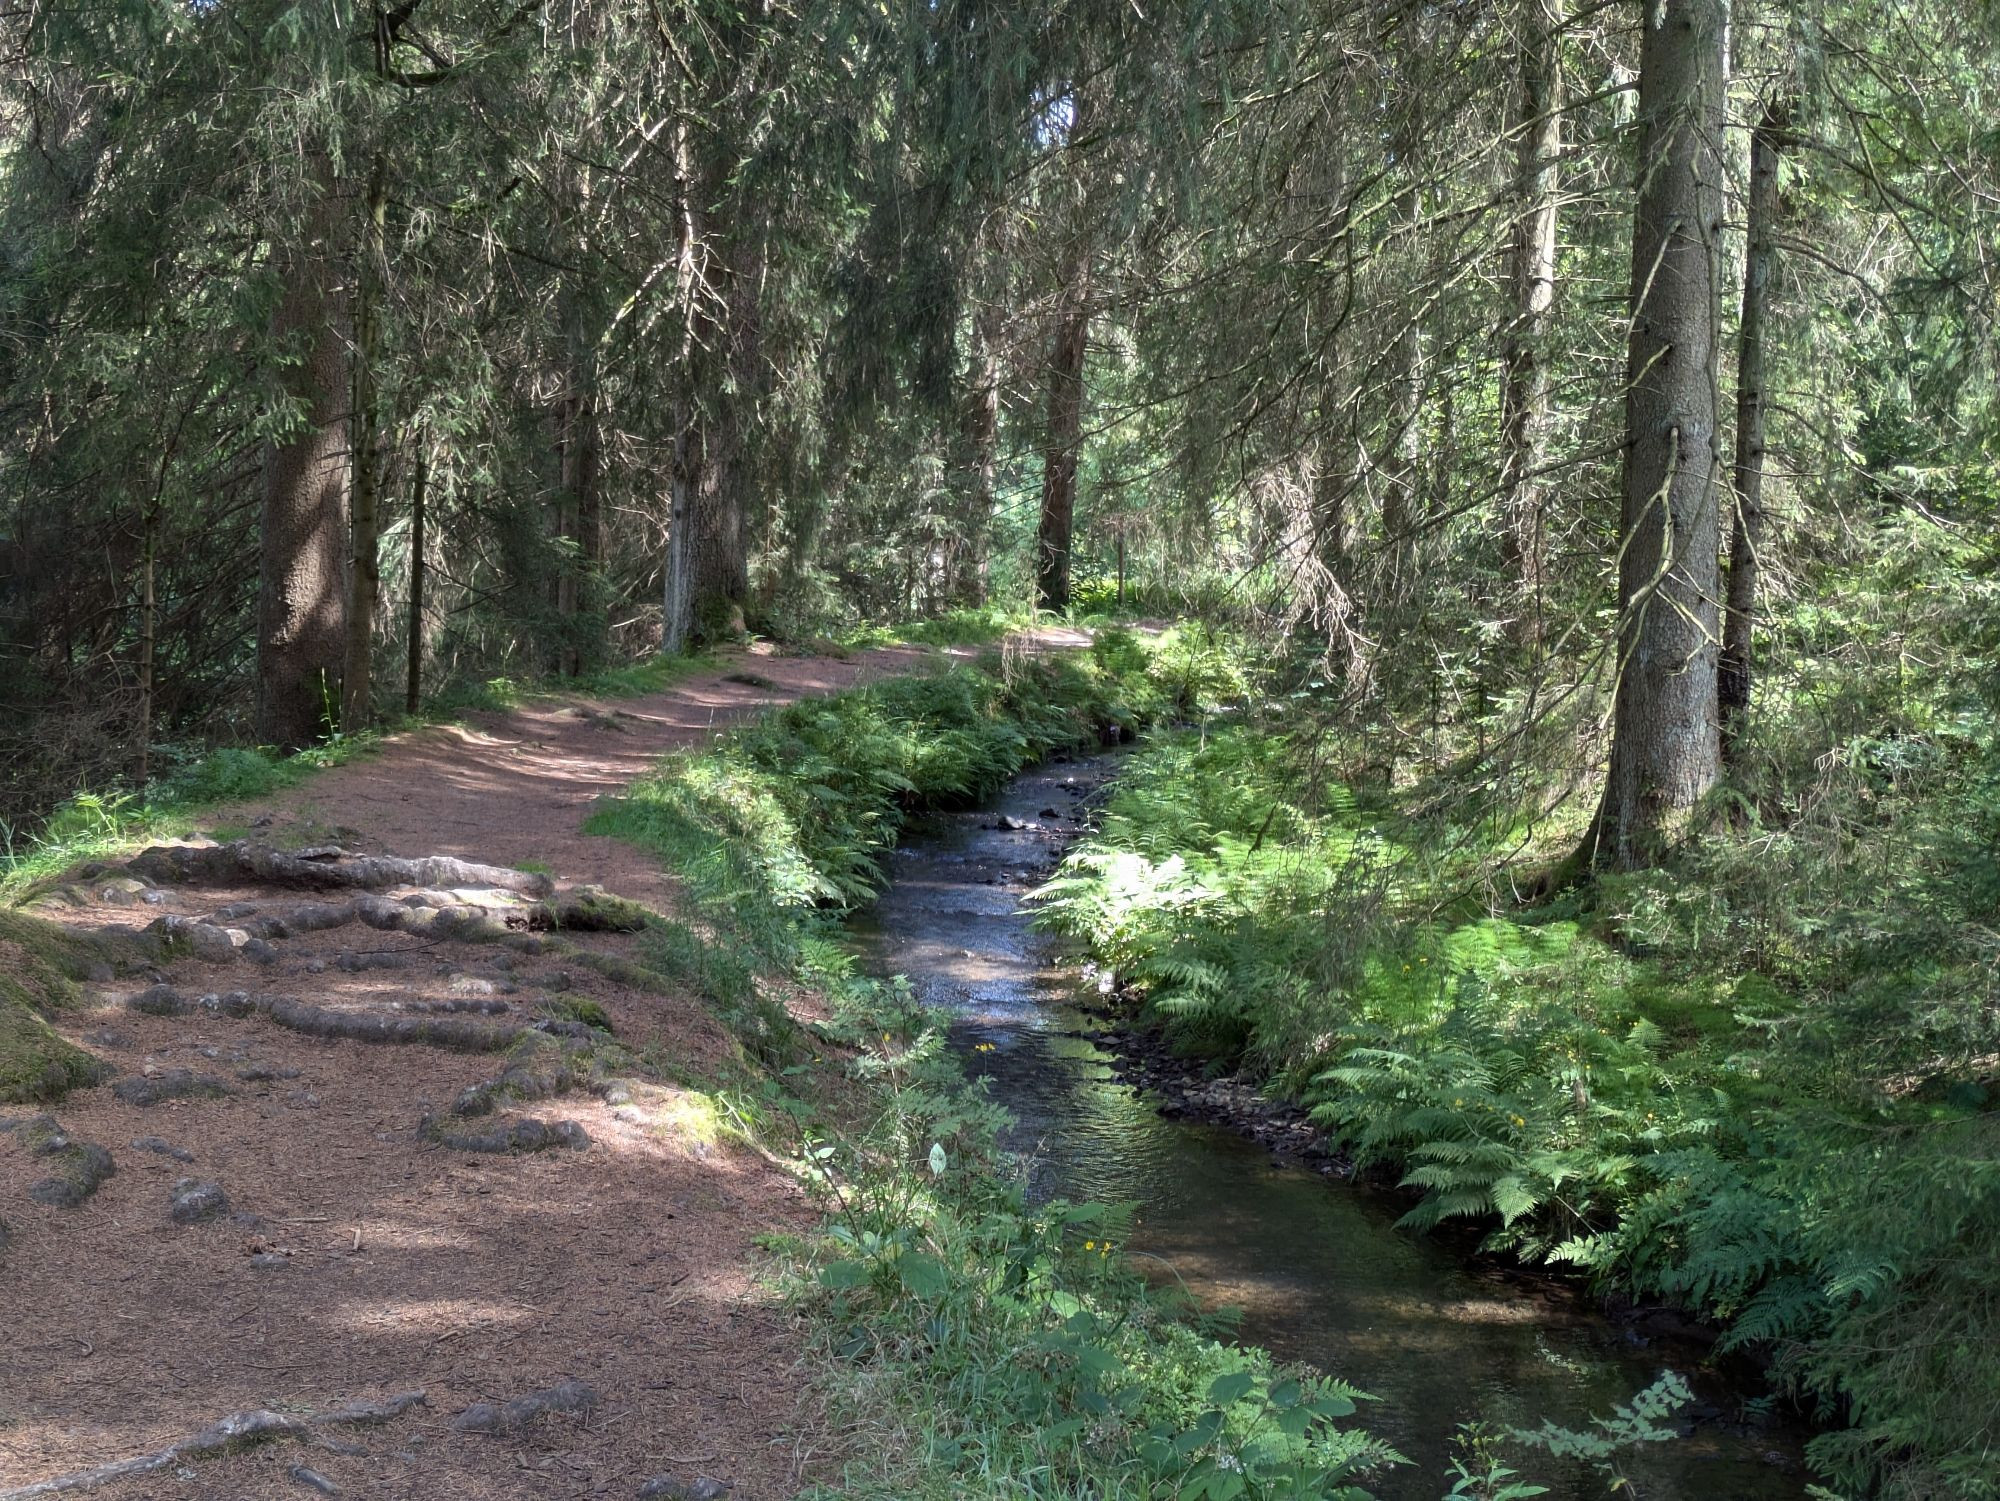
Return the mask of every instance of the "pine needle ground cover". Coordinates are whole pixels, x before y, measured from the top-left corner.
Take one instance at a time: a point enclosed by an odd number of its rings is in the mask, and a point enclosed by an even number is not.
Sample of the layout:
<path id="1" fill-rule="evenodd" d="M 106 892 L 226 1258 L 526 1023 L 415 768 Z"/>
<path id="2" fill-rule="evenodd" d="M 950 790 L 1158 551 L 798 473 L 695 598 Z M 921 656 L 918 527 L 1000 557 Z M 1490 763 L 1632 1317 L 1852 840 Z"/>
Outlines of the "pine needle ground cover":
<path id="1" fill-rule="evenodd" d="M 1602 880 L 1581 895 L 1535 907 L 1489 900 L 1487 873 L 1519 844 L 1518 828 L 1444 826 L 1416 794 L 1360 793 L 1324 772 L 1323 745 L 1242 720 L 1164 738 L 1133 758 L 1099 835 L 1077 849 L 1047 893 L 1046 922 L 1088 941 L 1152 1018 L 1186 1053 L 1261 1071 L 1362 1160 L 1397 1174 L 1412 1193 L 1411 1227 L 1469 1220 L 1524 1258 L 1575 1267 L 1610 1289 L 1675 1301 L 1722 1323 L 1727 1344 L 1760 1344 L 1828 1426 L 1811 1455 L 1842 1494 L 1983 1498 L 1999 1495 L 2000 1133 L 1992 1107 L 1996 1029 L 1990 987 L 1991 839 L 2000 762 L 1992 736 L 1900 736 L 1848 746 L 1860 779 L 1842 806 L 1868 809 L 1867 861 L 1838 863 L 1806 826 L 1748 841 L 1732 828 L 1696 844 L 1673 869 Z M 1887 756 L 1935 762 L 1920 787 L 1878 765 Z"/>

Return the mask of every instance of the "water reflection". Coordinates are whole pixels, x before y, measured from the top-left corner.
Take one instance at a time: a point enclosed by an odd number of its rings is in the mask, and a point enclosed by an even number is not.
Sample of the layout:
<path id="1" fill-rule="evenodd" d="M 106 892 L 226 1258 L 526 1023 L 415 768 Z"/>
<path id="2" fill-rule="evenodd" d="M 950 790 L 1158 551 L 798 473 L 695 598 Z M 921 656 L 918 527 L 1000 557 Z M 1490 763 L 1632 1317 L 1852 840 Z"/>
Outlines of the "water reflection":
<path id="1" fill-rule="evenodd" d="M 1052 766 L 1020 778 L 988 809 L 923 821 L 895 857 L 892 886 L 854 929 L 871 968 L 908 976 L 919 997 L 954 1014 L 953 1041 L 1015 1119 L 1006 1143 L 1025 1158 L 1032 1193 L 1137 1204 L 1128 1250 L 1188 1288 L 1204 1306 L 1240 1309 L 1242 1338 L 1350 1381 L 1382 1400 L 1364 1411 L 1366 1424 L 1414 1462 L 1373 1486 L 1386 1501 L 1434 1501 L 1446 1491 L 1450 1442 L 1460 1423 L 1537 1426 L 1546 1418 L 1576 1428 L 1648 1384 L 1669 1364 L 1692 1378 L 1707 1417 L 1688 1438 L 1647 1449 L 1624 1466 L 1640 1498 L 1704 1497 L 1789 1501 L 1805 1496 L 1794 1433 L 1763 1425 L 1712 1375 L 1691 1368 L 1691 1352 L 1666 1349 L 1517 1283 L 1471 1270 L 1451 1248 L 1394 1229 L 1399 1204 L 1271 1157 L 1267 1149 L 1223 1128 L 1163 1118 L 1113 1074 L 1071 999 L 1079 977 L 1030 926 L 1020 904 L 1071 834 L 1084 794 L 1108 775 L 1104 761 Z M 1603 1496 L 1603 1477 L 1546 1463 L 1536 1473 L 1555 1499 Z"/>

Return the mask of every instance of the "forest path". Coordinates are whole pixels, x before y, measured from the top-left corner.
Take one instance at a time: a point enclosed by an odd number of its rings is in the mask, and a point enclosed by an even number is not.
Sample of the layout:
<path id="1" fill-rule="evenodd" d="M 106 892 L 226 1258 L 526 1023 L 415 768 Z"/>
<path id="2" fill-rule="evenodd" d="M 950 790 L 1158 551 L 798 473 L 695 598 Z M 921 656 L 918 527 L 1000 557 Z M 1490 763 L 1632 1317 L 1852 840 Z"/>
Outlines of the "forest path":
<path id="1" fill-rule="evenodd" d="M 625 982 L 630 935 L 530 931 L 544 868 L 557 895 L 585 882 L 670 912 L 675 884 L 632 847 L 579 832 L 592 803 L 647 771 L 658 757 L 777 703 L 951 660 L 939 652 L 892 649 L 841 659 L 746 654 L 644 698 L 540 701 L 460 727 L 421 729 L 272 797 L 215 813 L 277 849 L 334 839 L 347 854 L 252 869 L 215 846 L 189 845 L 81 876 L 38 910 L 76 927 L 110 929 L 153 917 L 179 930 L 184 956 L 97 988 L 61 1029 L 117 1068 L 108 1082 L 71 1093 L 44 1118 L 8 1111 L 0 1128 L 1 1289 L 10 1328 L 0 1347 L 0 1499 L 102 1465 L 153 1454 L 157 1466 L 89 1489 L 113 1497 L 603 1497 L 700 1495 L 704 1476 L 731 1482 L 736 1501 L 777 1501 L 814 1476 L 815 1423 L 802 1390 L 799 1332 L 756 1278 L 758 1235 L 807 1229 L 813 1214 L 791 1175 L 717 1136 L 711 1097 L 683 1084 L 728 1068 L 737 1044 L 701 999 Z M 282 1431 L 272 1442 L 168 1453 L 227 1415 L 262 1411 Z M 340 1419 L 340 1409 L 415 1392 L 425 1399 L 373 1424 Z M 486 869 L 383 867 L 354 853 L 483 862 Z M 1035 645 L 1072 645 L 1084 638 L 1049 632 Z"/>

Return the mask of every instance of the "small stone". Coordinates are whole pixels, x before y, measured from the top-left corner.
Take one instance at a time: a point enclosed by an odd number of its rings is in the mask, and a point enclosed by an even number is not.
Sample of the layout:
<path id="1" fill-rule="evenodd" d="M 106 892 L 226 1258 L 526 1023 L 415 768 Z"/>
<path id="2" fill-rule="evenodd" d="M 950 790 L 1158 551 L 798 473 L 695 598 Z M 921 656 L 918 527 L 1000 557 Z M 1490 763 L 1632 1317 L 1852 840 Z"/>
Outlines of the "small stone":
<path id="1" fill-rule="evenodd" d="M 661 1474 L 646 1480 L 637 1492 L 639 1501 L 720 1501 L 734 1488 L 729 1484 L 704 1475 L 688 1481 L 670 1474 Z"/>
<path id="2" fill-rule="evenodd" d="M 288 1468 L 287 1475 L 295 1481 L 325 1496 L 336 1497 L 341 1494 L 339 1487 L 328 1477 L 304 1465 L 293 1465 Z"/>
<path id="3" fill-rule="evenodd" d="M 191 1225 L 215 1218 L 227 1213 L 229 1205 L 225 1192 L 218 1183 L 187 1178 L 176 1181 L 169 1204 L 169 1219 L 176 1224 Z"/>
<path id="4" fill-rule="evenodd" d="M 190 1005 L 173 987 L 163 984 L 155 984 L 130 997 L 126 1003 L 128 1009 L 143 1014 L 161 1016 L 173 1016 L 185 1013 Z"/>
<path id="5" fill-rule="evenodd" d="M 142 1136 L 133 1140 L 130 1145 L 135 1149 L 155 1153 L 184 1164 L 194 1162 L 194 1154 L 157 1136 Z"/>
<path id="6" fill-rule="evenodd" d="M 238 1070 L 236 1077 L 243 1082 L 264 1082 L 293 1080 L 301 1077 L 301 1071 L 295 1067 L 264 1065 L 252 1065 Z"/>
<path id="7" fill-rule="evenodd" d="M 248 1257 L 248 1265 L 259 1270 L 271 1270 L 290 1266 L 291 1262 L 289 1257 L 279 1252 L 260 1252 Z"/>

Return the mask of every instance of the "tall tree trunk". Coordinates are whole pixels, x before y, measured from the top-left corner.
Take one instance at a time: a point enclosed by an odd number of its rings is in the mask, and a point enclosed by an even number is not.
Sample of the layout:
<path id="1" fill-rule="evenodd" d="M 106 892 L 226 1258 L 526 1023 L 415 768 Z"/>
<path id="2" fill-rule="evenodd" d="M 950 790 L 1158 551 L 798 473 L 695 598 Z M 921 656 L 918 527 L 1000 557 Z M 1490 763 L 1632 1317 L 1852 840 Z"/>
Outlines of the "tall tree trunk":
<path id="1" fill-rule="evenodd" d="M 1048 361 L 1045 426 L 1044 466 L 1037 549 L 1037 578 L 1040 607 L 1055 612 L 1066 610 L 1070 601 L 1070 576 L 1084 396 L 1083 374 L 1090 315 L 1091 243 L 1086 226 L 1076 228 Z"/>
<path id="2" fill-rule="evenodd" d="M 1422 322 L 1418 310 L 1421 299 L 1411 296 L 1398 311 L 1404 318 L 1395 335 L 1389 361 L 1391 433 L 1378 470 L 1382 480 L 1381 515 L 1386 544 L 1394 556 L 1408 550 L 1415 538 L 1418 516 L 1419 474 L 1423 448 L 1421 431 L 1424 388 Z M 1405 227 L 1406 254 L 1420 254 L 1421 194 L 1414 184 L 1398 194 L 1397 217 Z"/>
<path id="3" fill-rule="evenodd" d="M 604 558 L 599 469 L 599 444 L 594 376 L 585 362 L 572 359 L 570 385 L 559 406 L 557 418 L 559 457 L 559 530 L 567 545 L 558 580 L 557 607 L 564 627 L 561 670 L 572 677 L 581 672 L 586 657 L 598 656 L 596 643 L 585 643 L 578 617 L 595 605 L 588 586 L 599 574 Z"/>
<path id="4" fill-rule="evenodd" d="M 965 437 L 967 452 L 967 477 L 964 528 L 957 553 L 953 593 L 961 603 L 985 604 L 989 579 L 989 556 L 998 459 L 1001 400 L 998 350 L 1000 309 L 992 304 L 980 308 L 973 318 L 973 349 L 970 363 L 971 385 L 965 410 Z"/>
<path id="5" fill-rule="evenodd" d="M 1545 349 L 1556 275 L 1559 157 L 1561 148 L 1563 92 L 1560 65 L 1558 0 L 1523 0 L 1520 36 L 1515 217 L 1511 261 L 1513 314 L 1504 339 L 1502 407 L 1502 547 L 1518 593 L 1515 638 L 1531 645 L 1542 640 L 1546 551 L 1543 483 L 1539 475 L 1549 414 L 1549 380 Z"/>
<path id="6" fill-rule="evenodd" d="M 424 620 L 424 602 L 427 568 L 427 519 L 428 458 L 419 446 L 414 465 L 411 507 L 410 579 L 405 700 L 405 713 L 414 717 L 420 710 L 425 627 Z"/>
<path id="7" fill-rule="evenodd" d="M 157 634 L 156 561 L 159 508 L 156 497 L 145 513 L 142 564 L 141 633 L 139 671 L 139 699 L 136 756 L 136 783 L 143 794 L 150 781 L 150 745 L 153 729 L 155 686 L 155 661 Z"/>
<path id="8" fill-rule="evenodd" d="M 1604 797 L 1585 855 L 1627 868 L 1652 861 L 1679 820 L 1712 786 L 1721 770 L 1717 699 L 1720 475 L 1716 338 L 1728 0 L 1657 0 L 1645 13 L 1639 87 L 1639 190 L 1636 204 L 1621 515 L 1620 610 L 1612 751 Z"/>
<path id="9" fill-rule="evenodd" d="M 354 288 L 351 425 L 351 560 L 348 579 L 347 630 L 342 687 L 341 730 L 351 733 L 365 728 L 373 717 L 372 659 L 375 615 L 380 593 L 380 426 L 378 369 L 381 303 L 385 279 L 387 183 L 387 153 L 378 147 L 371 166 Z"/>
<path id="10" fill-rule="evenodd" d="M 257 731 L 261 741 L 291 751 L 319 739 L 337 697 L 345 644 L 345 577 L 349 467 L 348 384 L 332 241 L 332 193 L 325 186 L 285 257 L 283 290 L 272 317 L 271 341 L 288 356 L 278 382 L 302 418 L 298 427 L 268 445 L 263 461 L 257 666 Z"/>
<path id="11" fill-rule="evenodd" d="M 1748 203 L 1747 247 L 1739 332 L 1734 467 L 1735 506 L 1730 545 L 1723 643 L 1719 669 L 1719 707 L 1725 759 L 1734 760 L 1739 750 L 1753 685 L 1753 641 L 1763 523 L 1762 487 L 1765 467 L 1767 410 L 1767 325 L 1777 223 L 1780 217 L 1779 160 L 1788 123 L 1787 105 L 1774 100 L 1753 132 Z"/>
<path id="12" fill-rule="evenodd" d="M 758 314 L 764 263 L 761 239 L 731 235 L 743 226 L 715 225 L 706 205 L 720 203 L 729 211 L 720 175 L 710 170 L 696 178 L 691 145 L 684 130 L 676 150 L 680 168 L 679 205 L 682 228 L 682 294 L 686 320 L 670 479 L 671 501 L 663 621 L 663 650 L 676 654 L 698 641 L 742 631 L 748 592 L 742 439 L 756 400 Z"/>

